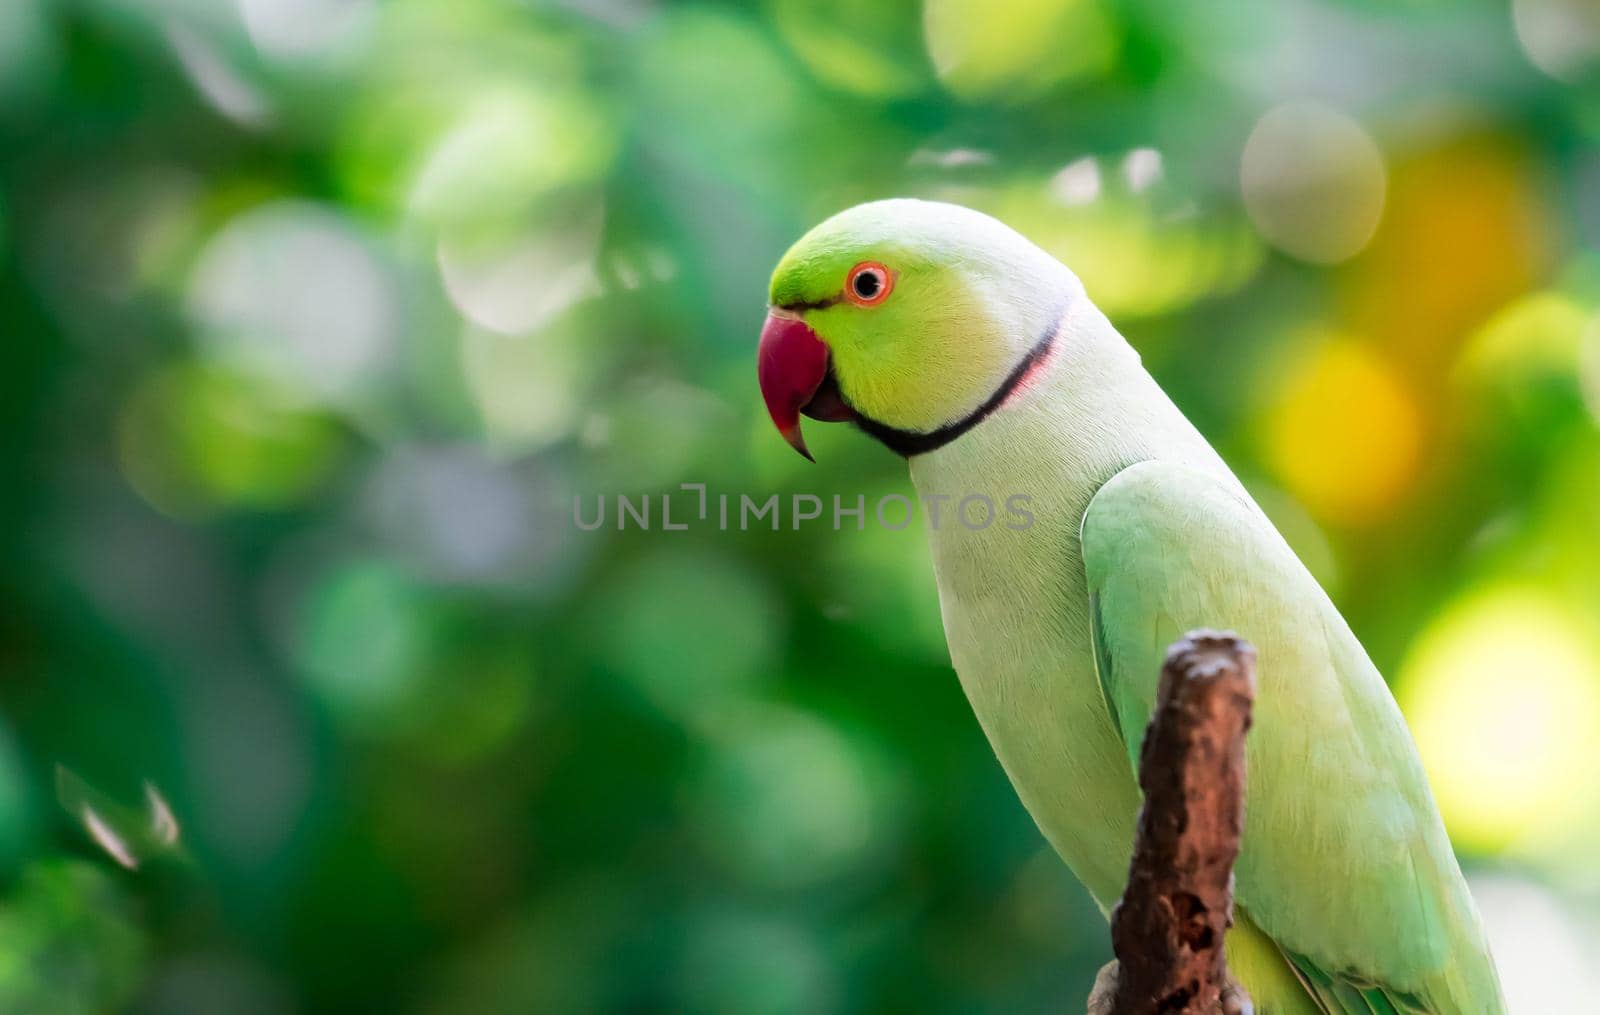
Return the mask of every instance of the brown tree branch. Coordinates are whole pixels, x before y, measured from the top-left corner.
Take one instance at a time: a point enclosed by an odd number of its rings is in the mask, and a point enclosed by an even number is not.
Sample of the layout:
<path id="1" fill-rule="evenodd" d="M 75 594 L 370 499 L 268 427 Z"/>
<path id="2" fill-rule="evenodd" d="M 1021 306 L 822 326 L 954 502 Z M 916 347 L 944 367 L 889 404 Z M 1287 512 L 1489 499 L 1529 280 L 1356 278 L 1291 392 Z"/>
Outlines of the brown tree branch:
<path id="1" fill-rule="evenodd" d="M 1127 888 L 1110 921 L 1115 963 L 1103 970 L 1089 1007 L 1115 1015 L 1198 1014 L 1250 1011 L 1249 1000 L 1228 978 L 1223 948 L 1225 932 L 1232 924 L 1233 867 L 1242 832 L 1245 779 L 1244 737 L 1250 726 L 1255 687 L 1253 648 L 1232 633 L 1196 630 L 1170 648 L 1163 668 L 1155 706 L 1142 746 L 1139 781 L 1144 797 Z"/>

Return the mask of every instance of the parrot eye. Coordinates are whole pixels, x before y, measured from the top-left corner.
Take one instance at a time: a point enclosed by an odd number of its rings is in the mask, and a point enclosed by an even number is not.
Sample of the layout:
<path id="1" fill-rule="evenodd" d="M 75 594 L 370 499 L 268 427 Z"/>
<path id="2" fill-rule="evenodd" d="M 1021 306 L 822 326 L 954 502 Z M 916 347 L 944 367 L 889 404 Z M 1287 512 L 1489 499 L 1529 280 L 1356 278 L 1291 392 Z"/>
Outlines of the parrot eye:
<path id="1" fill-rule="evenodd" d="M 845 289 L 846 297 L 852 302 L 861 306 L 874 306 L 884 301 L 893 289 L 894 275 L 882 264 L 870 261 L 861 263 L 852 268 L 847 278 Z"/>

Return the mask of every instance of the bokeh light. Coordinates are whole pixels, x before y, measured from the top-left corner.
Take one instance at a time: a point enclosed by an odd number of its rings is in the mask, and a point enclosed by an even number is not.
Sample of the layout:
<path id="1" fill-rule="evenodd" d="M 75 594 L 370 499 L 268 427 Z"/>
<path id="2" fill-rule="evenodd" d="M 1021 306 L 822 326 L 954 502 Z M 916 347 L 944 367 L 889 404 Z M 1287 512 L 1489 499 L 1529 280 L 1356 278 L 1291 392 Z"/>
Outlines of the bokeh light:
<path id="1" fill-rule="evenodd" d="M 1600 63 L 1600 9 L 1586 0 L 1513 0 L 1512 11 L 1517 37 L 1530 61 L 1547 74 L 1563 80 L 1581 79 L 1584 73 Z"/>
<path id="2" fill-rule="evenodd" d="M 508 334 L 533 332 L 579 300 L 597 295 L 600 290 L 594 262 L 600 241 L 601 218 L 600 209 L 575 201 L 558 221 L 542 223 L 540 228 L 519 236 L 482 238 L 465 235 L 448 236 L 440 241 L 437 254 L 443 285 L 453 304 L 467 319 L 488 330 Z"/>
<path id="3" fill-rule="evenodd" d="M 555 522 L 569 507 L 550 495 L 561 480 L 555 473 L 521 464 L 515 459 L 491 456 L 475 446 L 423 445 L 394 448 L 367 476 L 361 498 L 365 516 L 395 552 L 420 574 L 448 582 L 493 584 L 537 582 L 544 574 L 559 575 L 561 558 L 570 555 L 570 548 L 551 541 Z"/>
<path id="4" fill-rule="evenodd" d="M 1385 204 L 1386 170 L 1377 144 L 1356 121 L 1335 111 L 1306 103 L 1290 103 L 1271 108 L 1255 125 L 1243 149 L 1240 174 L 1244 203 L 1253 223 L 1272 244 L 1295 257 L 1321 264 L 1337 263 L 1358 254 L 1375 233 Z"/>
<path id="5" fill-rule="evenodd" d="M 1398 685 L 1402 707 L 1409 719 L 1452 838 L 1465 847 L 1493 851 L 1512 846 L 1530 849 L 1600 811 L 1600 793 L 1590 775 L 1600 763 L 1600 746 L 1592 734 L 1600 725 L 1600 648 L 1591 629 L 1560 601 L 1532 590 L 1506 588 L 1480 593 L 1451 608 L 1422 633 L 1402 669 Z"/>
<path id="6" fill-rule="evenodd" d="M 339 428 L 328 418 L 306 408 L 300 395 L 272 382 L 254 382 L 228 372 L 187 363 L 150 376 L 131 396 L 119 424 L 121 466 L 129 483 L 155 507 L 178 516 L 202 514 L 214 508 L 233 506 L 260 508 L 286 507 L 312 493 L 337 465 L 342 444 Z"/>
<path id="7" fill-rule="evenodd" d="M 901 807 L 897 787 L 870 742 L 855 741 L 815 717 L 782 707 L 728 708 L 709 721 L 708 756 L 693 792 L 703 847 L 740 877 L 771 888 L 797 889 L 860 874 L 862 866 L 881 860 L 896 834 Z"/>
<path id="8" fill-rule="evenodd" d="M 1536 285 L 1549 268 L 1555 236 L 1548 194 L 1519 141 L 1487 130 L 1473 116 L 1455 132 L 1447 132 L 1446 138 L 1390 154 L 1389 183 L 1382 222 L 1368 247 L 1336 281 L 1342 313 L 1357 330 L 1390 354 L 1410 363 L 1417 383 L 1428 388 L 1442 383 L 1463 341 L 1489 316 Z"/>
<path id="9" fill-rule="evenodd" d="M 251 41 L 260 52 L 275 59 L 297 61 L 328 56 L 338 50 L 352 46 L 360 35 L 370 33 L 377 18 L 373 0 L 237 0 L 240 16 Z"/>
<path id="10" fill-rule="evenodd" d="M 1589 426 L 1584 405 L 1584 341 L 1598 318 L 1593 309 L 1562 293 L 1538 292 L 1510 304 L 1485 323 L 1463 348 L 1459 369 L 1468 388 L 1468 407 L 1485 425 L 1500 429 L 1522 427 L 1535 439 L 1546 438 L 1553 429 L 1568 425 Z"/>
<path id="11" fill-rule="evenodd" d="M 454 122 L 426 156 L 411 182 L 410 207 L 422 219 L 443 226 L 502 221 L 508 216 L 526 213 L 555 189 L 595 178 L 612 156 L 617 142 L 607 112 L 583 92 L 536 89 L 518 84 L 488 86 L 470 96 Z"/>
<path id="12" fill-rule="evenodd" d="M 1111 69 L 1118 43 L 1115 27 L 1098 0 L 926 0 L 923 16 L 928 52 L 943 84 L 957 95 L 970 100 L 1013 101 L 1030 98 L 1069 79 L 1099 75 Z"/>
<path id="13" fill-rule="evenodd" d="M 414 706 L 429 631 L 416 621 L 424 614 L 423 593 L 404 571 L 384 563 L 356 561 L 335 570 L 311 592 L 303 608 L 298 656 L 304 676 L 327 706 L 359 723 L 393 723 L 408 705 Z"/>
<path id="14" fill-rule="evenodd" d="M 1422 452 L 1422 415 L 1415 398 L 1391 364 L 1369 347 L 1342 335 L 1311 335 L 1297 361 L 1284 372 L 1263 420 L 1267 460 L 1287 490 L 1318 517 L 1339 524 L 1358 524 L 1378 517 L 1403 495 L 1416 476 Z"/>
<path id="15" fill-rule="evenodd" d="M 596 632 L 608 632 L 597 642 L 609 667 L 632 685 L 653 708 L 686 715 L 736 699 L 771 678 L 783 621 L 781 606 L 763 580 L 732 562 L 702 555 L 666 552 L 644 558 L 615 577 L 596 597 L 590 624 Z"/>
<path id="16" fill-rule="evenodd" d="M 201 254 L 190 283 L 188 308 L 211 354 L 221 361 L 325 398 L 335 399 L 375 383 L 398 356 L 402 316 L 401 295 L 392 276 L 353 223 L 333 210 L 304 203 L 286 202 L 257 207 L 230 221 Z"/>

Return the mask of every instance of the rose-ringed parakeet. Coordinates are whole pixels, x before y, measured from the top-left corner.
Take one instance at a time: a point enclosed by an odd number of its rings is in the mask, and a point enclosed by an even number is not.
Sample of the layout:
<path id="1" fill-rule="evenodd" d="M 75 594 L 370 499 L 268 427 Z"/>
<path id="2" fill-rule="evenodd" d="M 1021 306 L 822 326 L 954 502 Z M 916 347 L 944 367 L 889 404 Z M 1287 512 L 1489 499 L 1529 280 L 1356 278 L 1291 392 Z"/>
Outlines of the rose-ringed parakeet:
<path id="1" fill-rule="evenodd" d="M 977 494 L 995 506 L 1024 495 L 1032 524 L 1001 518 L 982 525 L 983 507 L 929 528 L 943 620 L 954 669 L 999 759 L 1043 833 L 1104 909 L 1123 892 L 1139 804 L 1135 768 L 1165 648 L 1192 628 L 1231 628 L 1255 645 L 1259 654 L 1256 720 L 1248 745 L 1246 824 L 1236 870 L 1237 924 L 1227 940 L 1230 968 L 1263 1013 L 1496 1013 L 1504 1009 L 1481 923 L 1440 820 L 1411 737 L 1385 682 L 1332 603 L 1218 455 L 1173 404 L 1067 268 L 1004 224 L 966 208 L 914 199 L 861 204 L 822 223 L 797 242 L 776 266 L 758 356 L 758 376 L 767 408 L 783 436 L 807 458 L 798 416 L 849 422 L 904 456 L 923 502 L 954 505 Z"/>

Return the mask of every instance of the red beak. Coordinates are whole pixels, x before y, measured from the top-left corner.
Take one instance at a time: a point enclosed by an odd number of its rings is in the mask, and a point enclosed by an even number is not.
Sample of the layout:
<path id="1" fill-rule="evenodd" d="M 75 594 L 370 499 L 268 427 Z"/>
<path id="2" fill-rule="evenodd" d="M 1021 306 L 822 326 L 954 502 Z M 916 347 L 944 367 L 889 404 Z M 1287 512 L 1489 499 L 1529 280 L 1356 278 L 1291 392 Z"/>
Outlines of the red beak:
<path id="1" fill-rule="evenodd" d="M 854 414 L 839 395 L 829 370 L 829 351 L 808 325 L 797 317 L 781 311 L 773 311 L 768 317 L 761 333 L 758 355 L 758 379 L 769 414 L 784 439 L 808 460 L 814 461 L 804 442 L 799 417 L 802 412 L 814 418 L 835 421 L 853 418 Z"/>

